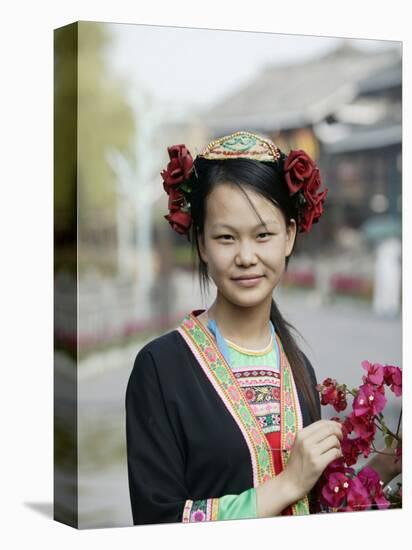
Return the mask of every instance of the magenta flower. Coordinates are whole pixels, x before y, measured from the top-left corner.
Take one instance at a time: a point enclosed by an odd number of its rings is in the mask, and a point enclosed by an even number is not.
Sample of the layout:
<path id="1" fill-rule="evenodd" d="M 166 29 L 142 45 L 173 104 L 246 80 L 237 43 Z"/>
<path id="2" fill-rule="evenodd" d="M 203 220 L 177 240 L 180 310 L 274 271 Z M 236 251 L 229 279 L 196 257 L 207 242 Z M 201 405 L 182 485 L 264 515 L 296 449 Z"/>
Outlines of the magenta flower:
<path id="1" fill-rule="evenodd" d="M 355 416 L 376 415 L 384 409 L 387 401 L 384 395 L 380 391 L 369 384 L 360 385 L 359 391 L 353 402 L 353 410 Z"/>
<path id="2" fill-rule="evenodd" d="M 335 461 L 330 462 L 326 469 L 324 470 L 323 475 L 327 480 L 332 473 L 350 474 L 354 474 L 354 469 L 349 467 L 345 466 L 345 462 L 344 457 L 338 457 L 340 458 L 333 460 Z"/>
<path id="3" fill-rule="evenodd" d="M 340 412 L 346 409 L 347 405 L 346 395 L 344 391 L 340 390 L 339 389 L 337 396 L 337 397 L 334 403 L 332 403 L 333 406 L 337 412 Z"/>
<path id="4" fill-rule="evenodd" d="M 343 474 L 339 472 L 336 472 L 329 475 L 328 482 L 323 485 L 321 492 L 321 496 L 324 502 L 329 506 L 336 508 L 340 507 L 343 503 L 346 497 L 349 486 L 349 479 Z"/>
<path id="5" fill-rule="evenodd" d="M 391 365 L 374 364 L 364 360 L 362 366 L 366 373 L 362 378 L 363 384 L 355 390 L 348 390 L 346 385 L 338 384 L 335 379 L 327 378 L 316 387 L 320 394 L 322 405 L 332 405 L 338 413 L 347 407 L 346 394 L 353 394 L 352 412 L 343 418 L 331 417 L 341 425 L 343 437 L 341 443 L 342 457 L 331 462 L 324 470 L 317 483 L 318 504 L 321 511 L 323 507 L 337 511 L 369 510 L 373 507 L 385 509 L 391 506 L 383 491 L 383 484 L 376 470 L 365 466 L 357 476 L 352 466 L 356 464 L 360 455 L 366 458 L 374 451 L 374 440 L 377 428 L 381 426 L 385 432 L 382 412 L 387 402 L 385 395 L 385 385 L 390 387 L 396 396 L 402 395 L 402 369 Z M 394 451 L 394 463 L 400 462 L 402 450 L 400 436 L 397 447 Z M 398 432 L 400 425 L 401 415 L 398 422 Z M 397 468 L 401 472 L 401 464 Z"/>
<path id="6" fill-rule="evenodd" d="M 354 440 L 354 441 L 358 449 L 360 455 L 361 452 L 366 459 L 370 454 L 372 449 L 371 448 L 370 442 L 366 439 L 359 437 L 355 439 Z"/>
<path id="7" fill-rule="evenodd" d="M 326 405 L 330 404 L 336 400 L 338 392 L 337 387 L 337 381 L 334 379 L 326 378 L 321 385 L 318 385 L 319 391 L 321 391 L 321 404 Z"/>
<path id="8" fill-rule="evenodd" d="M 371 499 L 373 501 L 377 504 L 378 508 L 385 509 L 389 507 L 390 503 L 386 498 L 383 492 L 383 483 L 380 479 L 378 473 L 372 468 L 366 466 L 359 472 L 357 477 L 368 492 Z"/>
<path id="9" fill-rule="evenodd" d="M 347 504 L 348 510 L 353 511 L 359 510 L 361 511 L 365 510 L 370 509 L 371 503 L 369 496 L 367 491 L 358 477 L 355 477 L 349 481 L 349 487 L 347 491 Z"/>
<path id="10" fill-rule="evenodd" d="M 355 439 L 344 438 L 341 444 L 341 447 L 344 459 L 347 465 L 350 466 L 356 464 L 359 453 L 359 450 Z"/>
<path id="11" fill-rule="evenodd" d="M 353 411 L 348 418 L 350 421 L 352 428 L 356 435 L 362 438 L 367 439 L 371 438 L 376 432 L 376 427 L 373 421 L 373 418 L 368 416 L 356 416 Z"/>
<path id="12" fill-rule="evenodd" d="M 390 387 L 390 388 L 396 396 L 402 396 L 402 371 L 399 367 L 391 366 L 384 366 L 384 383 Z"/>
<path id="13" fill-rule="evenodd" d="M 322 384 L 318 384 L 316 388 L 320 393 L 322 405 L 332 405 L 338 413 L 346 409 L 347 405 L 346 396 L 345 392 L 340 389 L 339 388 L 335 379 L 330 378 L 326 378 Z"/>
<path id="14" fill-rule="evenodd" d="M 372 467 L 365 466 L 358 474 L 357 476 L 360 480 L 365 488 L 370 491 L 376 487 L 379 483 L 380 479 L 378 473 Z"/>
<path id="15" fill-rule="evenodd" d="M 363 368 L 367 371 L 367 375 L 362 378 L 365 383 L 369 383 L 377 385 L 382 385 L 384 380 L 384 369 L 382 365 L 378 364 L 373 364 L 366 360 L 361 363 Z"/>

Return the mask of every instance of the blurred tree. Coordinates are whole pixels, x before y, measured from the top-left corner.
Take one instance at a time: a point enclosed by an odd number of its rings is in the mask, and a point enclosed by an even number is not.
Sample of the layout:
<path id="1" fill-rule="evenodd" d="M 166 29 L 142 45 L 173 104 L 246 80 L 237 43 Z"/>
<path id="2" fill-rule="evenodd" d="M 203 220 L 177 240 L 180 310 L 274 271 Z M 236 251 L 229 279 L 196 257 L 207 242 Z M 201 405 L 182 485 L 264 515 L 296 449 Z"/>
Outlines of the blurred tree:
<path id="1" fill-rule="evenodd" d="M 106 64 L 105 51 L 111 44 L 112 38 L 107 28 L 107 24 L 91 22 L 78 22 L 77 27 L 77 52 L 67 44 L 72 39 L 67 32 L 56 33 L 55 46 L 55 128 L 64 135 L 67 128 L 67 139 L 60 139 L 55 154 L 55 189 L 57 208 L 67 212 L 55 222 L 62 225 L 70 222 L 70 215 L 67 211 L 67 206 L 71 203 L 73 212 L 76 206 L 76 193 L 73 193 L 73 173 L 77 175 L 78 203 L 79 207 L 78 216 L 79 230 L 85 243 L 91 236 L 93 241 L 115 237 L 116 203 L 116 188 L 113 173 L 107 161 L 106 154 L 109 149 L 117 149 L 127 157 L 133 157 L 133 142 L 135 126 L 133 112 L 126 99 L 125 85 L 111 74 Z M 77 80 L 65 69 L 64 59 L 77 54 Z M 67 162 L 67 150 L 76 150 L 77 145 L 77 165 L 69 169 Z M 73 104 L 77 105 L 77 132 L 73 133 Z"/>

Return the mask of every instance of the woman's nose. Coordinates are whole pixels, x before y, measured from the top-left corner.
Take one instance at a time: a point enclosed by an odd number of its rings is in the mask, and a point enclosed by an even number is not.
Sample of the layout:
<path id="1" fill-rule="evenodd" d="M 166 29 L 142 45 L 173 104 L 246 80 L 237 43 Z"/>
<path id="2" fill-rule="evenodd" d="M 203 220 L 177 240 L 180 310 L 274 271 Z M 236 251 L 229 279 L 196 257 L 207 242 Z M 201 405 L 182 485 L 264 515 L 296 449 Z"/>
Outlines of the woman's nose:
<path id="1" fill-rule="evenodd" d="M 256 262 L 256 253 L 254 249 L 253 244 L 248 243 L 240 243 L 237 251 L 236 258 L 239 263 L 248 265 Z"/>

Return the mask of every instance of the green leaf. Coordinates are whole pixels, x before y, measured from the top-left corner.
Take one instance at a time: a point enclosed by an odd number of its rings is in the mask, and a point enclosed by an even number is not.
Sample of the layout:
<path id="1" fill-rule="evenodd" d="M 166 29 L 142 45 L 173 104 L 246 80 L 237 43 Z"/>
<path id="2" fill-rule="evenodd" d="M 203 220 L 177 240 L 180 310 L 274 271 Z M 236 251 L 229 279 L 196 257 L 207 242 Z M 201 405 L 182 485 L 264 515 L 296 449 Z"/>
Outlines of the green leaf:
<path id="1" fill-rule="evenodd" d="M 385 436 L 384 441 L 385 439 L 385 444 L 387 448 L 391 448 L 392 443 L 393 441 L 393 437 L 389 434 Z"/>
<path id="2" fill-rule="evenodd" d="M 187 182 L 183 182 L 179 187 L 180 190 L 186 192 L 186 193 L 190 193 L 191 191 L 191 189 Z"/>

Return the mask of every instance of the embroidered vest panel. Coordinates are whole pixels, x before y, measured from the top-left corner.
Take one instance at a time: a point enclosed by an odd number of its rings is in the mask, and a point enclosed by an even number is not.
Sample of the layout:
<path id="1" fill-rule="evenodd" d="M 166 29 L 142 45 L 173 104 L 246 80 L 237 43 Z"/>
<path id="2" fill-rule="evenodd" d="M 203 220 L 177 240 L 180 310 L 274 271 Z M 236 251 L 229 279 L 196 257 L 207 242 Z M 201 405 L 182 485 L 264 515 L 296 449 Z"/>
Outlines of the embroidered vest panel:
<path id="1" fill-rule="evenodd" d="M 232 370 L 221 353 L 212 336 L 196 317 L 197 309 L 184 318 L 178 330 L 189 346 L 201 367 L 233 417 L 244 437 L 249 449 L 255 487 L 278 474 L 286 465 L 297 430 L 302 428 L 302 417 L 297 392 L 290 366 L 279 337 L 276 333 L 276 341 L 278 372 L 273 366 L 273 356 L 267 359 L 270 364 L 264 369 L 244 369 L 244 365 L 236 368 L 236 359 Z M 309 515 L 309 502 L 306 496 L 283 511 L 285 515 Z M 276 400 L 275 395 L 279 397 L 278 406 L 280 415 L 276 416 Z M 268 410 L 261 402 L 266 395 Z M 275 430 L 276 418 L 279 422 L 281 430 Z M 268 426 L 268 417 L 274 421 L 271 427 Z"/>

